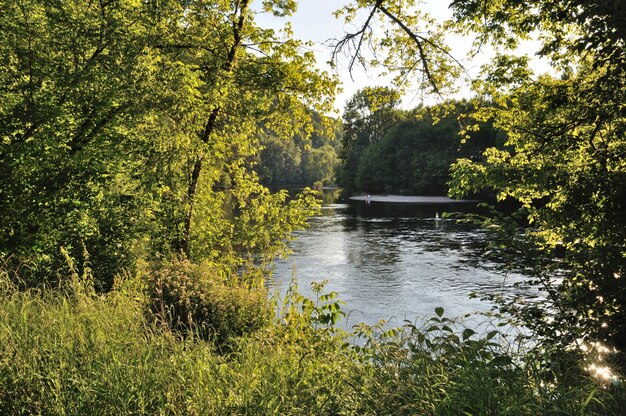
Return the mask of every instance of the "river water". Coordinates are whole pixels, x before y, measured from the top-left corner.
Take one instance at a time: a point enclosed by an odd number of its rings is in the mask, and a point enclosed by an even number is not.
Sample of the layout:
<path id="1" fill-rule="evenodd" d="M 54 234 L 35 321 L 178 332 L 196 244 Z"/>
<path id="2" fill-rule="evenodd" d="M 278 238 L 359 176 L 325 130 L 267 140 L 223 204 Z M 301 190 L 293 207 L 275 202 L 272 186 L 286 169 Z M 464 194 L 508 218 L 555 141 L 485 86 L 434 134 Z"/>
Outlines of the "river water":
<path id="1" fill-rule="evenodd" d="M 534 297 L 538 295 L 530 289 L 513 288 L 513 284 L 524 279 L 518 274 L 498 272 L 496 265 L 480 258 L 480 249 L 485 243 L 486 234 L 476 227 L 442 218 L 443 212 L 475 211 L 476 204 L 401 204 L 352 201 L 346 203 L 332 203 L 324 205 L 321 216 L 312 218 L 310 228 L 297 234 L 297 239 L 290 244 L 293 253 L 289 259 L 277 262 L 274 273 L 274 282 L 283 292 L 294 275 L 297 279 L 301 292 L 312 298 L 310 283 L 329 280 L 324 292 L 335 291 L 346 304 L 342 309 L 349 315 L 342 325 L 347 328 L 359 322 L 374 324 L 381 320 L 387 320 L 390 326 L 402 325 L 404 319 L 418 323 L 432 316 L 436 307 L 443 307 L 447 316 L 456 317 L 469 313 L 489 311 L 493 305 L 478 298 L 470 298 L 471 293 Z"/>

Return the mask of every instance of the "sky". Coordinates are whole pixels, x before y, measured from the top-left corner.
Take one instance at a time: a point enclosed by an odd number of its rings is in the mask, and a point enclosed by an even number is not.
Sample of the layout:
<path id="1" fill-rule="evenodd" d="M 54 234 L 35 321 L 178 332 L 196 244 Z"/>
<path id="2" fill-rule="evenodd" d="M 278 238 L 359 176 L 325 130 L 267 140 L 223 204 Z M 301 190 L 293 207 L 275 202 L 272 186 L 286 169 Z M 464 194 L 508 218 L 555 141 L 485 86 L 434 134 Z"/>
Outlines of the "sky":
<path id="1" fill-rule="evenodd" d="M 318 66 L 322 69 L 333 72 L 330 66 L 325 63 L 331 59 L 331 50 L 329 46 L 333 39 L 341 38 L 344 33 L 354 28 L 344 26 L 343 20 L 335 18 L 332 13 L 350 1 L 346 0 L 299 0 L 297 12 L 288 19 L 291 23 L 295 38 L 313 42 L 313 48 L 317 56 Z M 377 72 L 366 72 L 359 67 L 350 74 L 347 68 L 347 58 L 338 62 L 335 71 L 342 85 L 343 91 L 339 93 L 335 101 L 335 107 L 338 113 L 342 112 L 345 102 L 358 90 L 367 86 L 390 84 L 390 77 L 384 78 L 377 77 Z M 489 51 L 483 56 L 471 62 L 463 61 L 466 53 L 471 47 L 472 39 L 456 36 L 448 40 L 452 48 L 452 55 L 462 62 L 470 74 L 476 74 L 482 64 L 487 62 L 489 55 Z M 441 0 L 423 1 L 422 7 L 433 17 L 443 20 L 450 17 L 451 13 L 447 6 L 450 2 Z M 416 91 L 411 91 L 404 96 L 402 108 L 412 108 L 422 103 L 433 104 L 435 100 L 431 97 L 424 97 Z M 262 27 L 280 29 L 284 26 L 286 19 L 276 18 L 266 13 L 256 15 L 255 21 Z M 535 59 L 534 66 L 540 73 L 548 71 L 548 64 Z M 521 53 L 529 53 L 534 48 L 531 42 L 522 47 Z M 469 89 L 463 89 L 456 98 L 470 95 Z M 254 0 L 254 7 L 259 11 L 261 0 Z"/>

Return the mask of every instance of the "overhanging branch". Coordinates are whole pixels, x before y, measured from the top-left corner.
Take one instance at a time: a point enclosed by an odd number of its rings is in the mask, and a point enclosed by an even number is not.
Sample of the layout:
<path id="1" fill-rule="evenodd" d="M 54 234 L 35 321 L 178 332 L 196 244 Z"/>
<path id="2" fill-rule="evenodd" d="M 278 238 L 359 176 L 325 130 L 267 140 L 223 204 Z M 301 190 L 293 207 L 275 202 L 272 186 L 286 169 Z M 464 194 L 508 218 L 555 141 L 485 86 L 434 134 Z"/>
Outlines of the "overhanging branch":
<path id="1" fill-rule="evenodd" d="M 367 18 L 361 27 L 357 32 L 346 34 L 342 39 L 338 41 L 334 47 L 332 55 L 332 59 L 336 62 L 339 52 L 349 44 L 356 44 L 355 49 L 350 59 L 349 68 L 351 76 L 354 65 L 358 61 L 363 61 L 361 50 L 368 30 L 371 30 L 371 23 L 373 18 L 378 11 L 382 13 L 403 31 L 414 43 L 417 47 L 418 51 L 418 57 L 424 74 L 429 85 L 433 88 L 434 92 L 440 95 L 440 88 L 433 74 L 433 70 L 425 44 L 440 52 L 457 65 L 470 78 L 468 73 L 460 61 L 450 54 L 446 48 L 427 38 L 416 33 L 403 22 L 401 18 L 396 15 L 383 5 L 384 0 L 377 0 L 369 13 Z"/>

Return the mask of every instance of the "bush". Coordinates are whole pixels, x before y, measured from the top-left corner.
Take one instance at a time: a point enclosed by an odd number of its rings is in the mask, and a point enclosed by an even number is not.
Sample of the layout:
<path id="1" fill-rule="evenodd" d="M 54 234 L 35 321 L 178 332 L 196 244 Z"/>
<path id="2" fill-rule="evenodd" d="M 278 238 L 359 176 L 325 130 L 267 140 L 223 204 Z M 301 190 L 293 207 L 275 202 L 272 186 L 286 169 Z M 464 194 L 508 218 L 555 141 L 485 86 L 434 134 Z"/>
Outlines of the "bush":
<path id="1" fill-rule="evenodd" d="M 184 259 L 164 264 L 150 276 L 151 300 L 151 309 L 161 323 L 176 331 L 186 334 L 192 331 L 201 338 L 213 340 L 218 348 L 226 347 L 233 338 L 254 332 L 268 324 L 271 319 L 271 310 L 267 294 L 262 285 L 252 285 L 237 278 L 233 279 L 226 276 L 216 267 L 208 263 L 196 264 Z"/>
<path id="2" fill-rule="evenodd" d="M 421 328 L 409 323 L 401 327 L 383 331 L 380 326 L 372 327 L 362 324 L 358 328 L 358 333 L 367 341 L 363 347 L 356 347 L 365 362 L 371 363 L 370 374 L 363 378 L 363 413 L 374 414 L 431 415 L 436 416 L 459 415 L 603 415 L 621 415 L 626 397 L 623 386 L 608 389 L 588 374 L 579 361 L 563 350 L 561 354 L 548 356 L 530 346 L 524 337 L 507 335 L 500 324 L 483 334 L 468 328 L 459 327 L 457 322 L 445 317 L 443 308 L 437 308 L 435 317 L 430 318 Z"/>

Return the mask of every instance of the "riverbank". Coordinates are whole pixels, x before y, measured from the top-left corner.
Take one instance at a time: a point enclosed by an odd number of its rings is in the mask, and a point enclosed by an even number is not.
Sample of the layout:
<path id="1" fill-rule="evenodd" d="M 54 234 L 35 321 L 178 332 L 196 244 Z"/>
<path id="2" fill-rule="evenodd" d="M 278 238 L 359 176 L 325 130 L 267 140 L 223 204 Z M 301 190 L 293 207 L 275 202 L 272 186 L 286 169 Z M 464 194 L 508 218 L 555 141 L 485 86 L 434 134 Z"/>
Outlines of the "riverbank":
<path id="1" fill-rule="evenodd" d="M 182 332 L 154 318 L 144 288 L 147 276 L 128 276 L 118 289 L 99 296 L 76 277 L 70 287 L 24 291 L 12 287 L 0 269 L 0 415 L 55 415 L 164 414 L 179 416 L 191 414 L 230 415 L 294 415 L 307 414 L 382 415 L 394 413 L 425 415 L 504 414 L 515 416 L 552 414 L 602 416 L 622 415 L 625 401 L 623 388 L 608 388 L 584 375 L 584 370 L 571 353 L 539 357 L 519 348 L 496 329 L 482 337 L 468 329 L 454 333 L 454 324 L 439 307 L 423 329 L 410 324 L 391 332 L 382 332 L 378 326 L 355 328 L 368 343 L 358 348 L 350 343 L 352 336 L 333 329 L 332 321 L 341 311 L 333 295 L 323 290 L 317 300 L 303 298 L 294 292 L 278 316 L 263 328 L 234 338 L 224 356 L 211 340 L 202 338 L 199 331 Z M 547 377 L 560 382 L 546 383 Z"/>
<path id="2" fill-rule="evenodd" d="M 475 203 L 482 202 L 479 200 L 453 199 L 445 196 L 415 196 L 393 195 L 373 195 L 369 194 L 367 195 L 360 195 L 348 197 L 352 200 L 375 202 L 403 203 L 430 204 L 439 204 L 462 203 Z"/>

